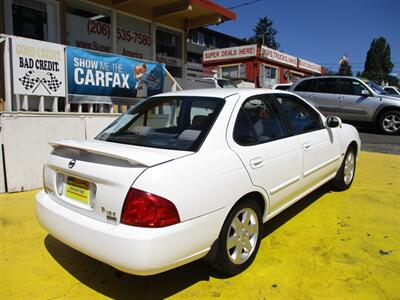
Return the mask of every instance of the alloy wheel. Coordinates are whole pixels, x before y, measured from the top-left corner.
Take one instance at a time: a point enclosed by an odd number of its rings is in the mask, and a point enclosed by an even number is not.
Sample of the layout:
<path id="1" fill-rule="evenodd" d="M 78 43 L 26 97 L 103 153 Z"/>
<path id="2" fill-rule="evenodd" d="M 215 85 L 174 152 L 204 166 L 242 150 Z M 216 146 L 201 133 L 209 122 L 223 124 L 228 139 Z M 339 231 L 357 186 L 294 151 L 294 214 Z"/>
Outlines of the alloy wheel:
<path id="1" fill-rule="evenodd" d="M 256 247 L 258 239 L 259 231 L 259 221 L 256 213 L 253 209 L 249 208 L 244 208 L 237 213 L 233 219 L 231 223 L 230 227 L 228 231 L 227 242 L 227 253 L 230 260 L 233 264 L 238 265 L 243 264 L 252 254 Z"/>
<path id="2" fill-rule="evenodd" d="M 353 152 L 351 150 L 346 157 L 345 159 L 344 170 L 343 175 L 344 173 L 344 181 L 346 185 L 349 185 L 353 179 L 355 166 L 355 157 Z"/>
<path id="3" fill-rule="evenodd" d="M 383 129 L 387 132 L 392 133 L 396 132 L 400 130 L 400 116 L 395 114 L 388 114 L 382 121 L 382 125 Z"/>

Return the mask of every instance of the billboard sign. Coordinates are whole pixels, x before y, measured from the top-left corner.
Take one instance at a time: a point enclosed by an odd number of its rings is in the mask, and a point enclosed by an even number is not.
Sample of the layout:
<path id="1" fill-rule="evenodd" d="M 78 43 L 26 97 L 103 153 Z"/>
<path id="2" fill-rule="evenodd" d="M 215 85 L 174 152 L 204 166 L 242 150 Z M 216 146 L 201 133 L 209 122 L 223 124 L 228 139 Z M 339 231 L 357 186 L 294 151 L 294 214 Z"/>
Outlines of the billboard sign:
<path id="1" fill-rule="evenodd" d="M 165 65 L 156 62 L 152 62 L 116 55 L 98 52 L 72 47 L 67 47 L 68 85 L 68 94 L 109 96 L 118 97 L 147 97 L 163 92 L 165 75 L 166 75 Z"/>
<path id="2" fill-rule="evenodd" d="M 64 46 L 57 44 L 41 41 L 18 37 L 12 37 L 11 41 L 12 45 L 13 79 L 13 86 L 14 94 L 25 95 L 47 96 L 64 97 L 66 96 Z"/>

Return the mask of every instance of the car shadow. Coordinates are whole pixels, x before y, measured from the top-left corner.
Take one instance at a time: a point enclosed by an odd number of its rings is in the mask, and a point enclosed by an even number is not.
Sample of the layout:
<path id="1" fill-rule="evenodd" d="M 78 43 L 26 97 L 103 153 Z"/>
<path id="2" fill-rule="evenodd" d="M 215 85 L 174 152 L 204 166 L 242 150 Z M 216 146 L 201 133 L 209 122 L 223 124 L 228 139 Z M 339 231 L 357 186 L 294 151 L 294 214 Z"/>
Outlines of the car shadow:
<path id="1" fill-rule="evenodd" d="M 219 272 L 210 267 L 205 260 L 199 260 L 169 271 L 160 274 L 149 276 L 137 276 L 124 273 L 79 252 L 59 241 L 50 235 L 46 235 L 44 242 L 45 246 L 51 256 L 69 273 L 83 284 L 100 293 L 108 297 L 115 299 L 125 299 L 134 297 L 136 299 L 164 299 L 177 293 L 201 281 L 209 281 L 211 277 L 223 279 L 230 277 Z M 264 224 L 264 233 L 263 238 L 267 237 L 273 232 L 309 206 L 325 194 L 330 192 L 329 187 L 323 186 L 285 210 Z"/>

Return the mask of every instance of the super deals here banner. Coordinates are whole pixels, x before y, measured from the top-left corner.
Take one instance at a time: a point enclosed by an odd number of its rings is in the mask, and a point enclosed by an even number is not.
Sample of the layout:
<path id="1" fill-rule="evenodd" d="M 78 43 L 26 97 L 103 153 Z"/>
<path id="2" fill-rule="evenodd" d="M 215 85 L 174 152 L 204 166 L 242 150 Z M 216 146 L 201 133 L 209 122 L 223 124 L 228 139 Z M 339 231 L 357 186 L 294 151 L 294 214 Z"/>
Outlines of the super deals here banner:
<path id="1" fill-rule="evenodd" d="M 146 61 L 110 54 L 95 52 L 73 47 L 67 47 L 68 85 L 68 94 L 111 96 L 120 97 L 147 97 L 163 92 L 164 84 L 164 78 L 166 73 L 164 64 L 156 63 L 150 63 Z"/>

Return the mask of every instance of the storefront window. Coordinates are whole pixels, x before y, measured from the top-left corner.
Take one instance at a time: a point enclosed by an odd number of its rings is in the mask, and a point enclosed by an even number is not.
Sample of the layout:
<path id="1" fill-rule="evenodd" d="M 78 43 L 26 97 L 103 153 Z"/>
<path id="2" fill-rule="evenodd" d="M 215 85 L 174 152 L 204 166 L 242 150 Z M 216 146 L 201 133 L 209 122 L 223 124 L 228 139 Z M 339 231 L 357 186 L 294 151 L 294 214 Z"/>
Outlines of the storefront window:
<path id="1" fill-rule="evenodd" d="M 153 60 L 152 54 L 153 40 L 151 33 L 151 28 L 150 23 L 136 19 L 136 18 L 128 16 L 121 14 L 117 14 L 117 29 L 116 33 L 117 43 L 117 53 L 120 54 L 141 59 Z"/>
<path id="2" fill-rule="evenodd" d="M 35 39 L 46 41 L 47 39 L 47 19 L 46 4 L 34 1 L 32 1 L 29 6 L 25 5 L 28 3 L 12 3 L 13 27 L 14 35 Z M 21 20 L 25 20 L 22 23 Z"/>
<path id="3" fill-rule="evenodd" d="M 5 0 L 4 6 L 0 5 L 6 9 L 4 14 L 6 27 L 6 33 L 12 34 L 18 36 L 45 41 L 59 42 L 59 25 L 58 21 L 59 19 L 58 14 L 59 10 L 57 2 L 52 2 L 44 0 Z"/>
<path id="4" fill-rule="evenodd" d="M 99 8 L 99 7 L 86 4 L 75 1 L 71 1 L 66 8 L 66 43 L 76 47 L 99 51 L 106 52 L 111 52 L 112 50 L 111 15 L 109 10 Z"/>
<path id="5" fill-rule="evenodd" d="M 275 84 L 279 83 L 279 68 L 275 68 L 270 66 L 265 65 L 261 65 L 260 76 L 260 83 L 261 87 L 268 88 L 272 88 Z"/>
<path id="6" fill-rule="evenodd" d="M 223 78 L 237 78 L 239 75 L 239 65 L 235 65 L 233 66 L 229 66 L 221 67 L 222 75 Z"/>
<path id="7" fill-rule="evenodd" d="M 204 34 L 203 32 L 195 31 L 192 34 L 192 41 L 194 44 L 203 45 L 204 45 L 204 41 L 205 39 Z"/>
<path id="8" fill-rule="evenodd" d="M 157 61 L 161 62 L 166 64 L 166 67 L 173 77 L 183 78 L 182 65 L 183 67 L 182 58 L 182 34 L 167 29 L 161 28 L 156 29 L 156 57 Z"/>
<path id="9" fill-rule="evenodd" d="M 225 66 L 221 67 L 221 76 L 224 78 L 235 79 L 242 78 L 242 79 L 246 78 L 246 66 L 245 64 L 241 64 L 239 65 Z"/>

